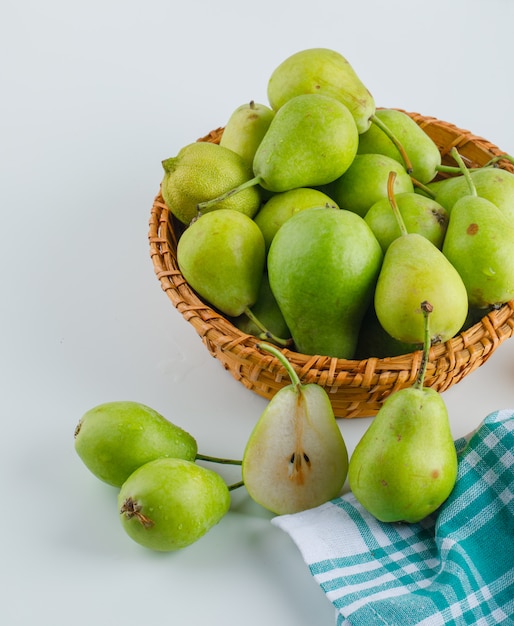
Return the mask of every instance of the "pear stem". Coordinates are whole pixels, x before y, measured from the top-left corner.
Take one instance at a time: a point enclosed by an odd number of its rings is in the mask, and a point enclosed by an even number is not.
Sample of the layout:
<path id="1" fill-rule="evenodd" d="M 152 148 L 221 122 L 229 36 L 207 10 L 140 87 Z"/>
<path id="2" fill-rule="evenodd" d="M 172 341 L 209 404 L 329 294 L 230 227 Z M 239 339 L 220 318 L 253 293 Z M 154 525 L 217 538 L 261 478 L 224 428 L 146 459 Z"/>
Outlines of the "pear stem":
<path id="1" fill-rule="evenodd" d="M 462 169 L 460 167 L 441 164 L 442 165 L 436 166 L 436 170 L 441 173 L 456 174 L 462 173 Z M 483 169 L 491 164 L 491 162 L 489 162 L 483 166 L 478 167 L 474 168 L 466 168 L 470 171 L 475 171 Z"/>
<path id="2" fill-rule="evenodd" d="M 200 460 L 210 462 L 221 464 L 238 465 L 242 465 L 242 460 L 235 460 L 205 455 L 198 453 L 196 456 L 196 460 Z"/>
<path id="3" fill-rule="evenodd" d="M 262 177 L 256 176 L 235 187 L 215 198 L 202 202 L 197 205 L 197 210 L 200 212 L 211 207 L 216 204 L 231 197 L 232 196 L 250 187 L 258 185 L 262 181 Z"/>
<path id="4" fill-rule="evenodd" d="M 301 383 L 299 378 L 296 372 L 293 367 L 289 361 L 281 351 L 272 345 L 263 343 L 259 343 L 257 347 L 262 350 L 266 351 L 274 355 L 280 362 L 287 371 L 292 383 L 296 387 L 300 387 Z"/>
<path id="5" fill-rule="evenodd" d="M 429 358 L 429 354 L 431 346 L 429 315 L 433 311 L 433 306 L 428 301 L 424 301 L 421 303 L 421 307 L 424 318 L 424 344 L 422 360 L 416 381 L 413 386 L 414 388 L 421 389 L 423 388 Z"/>
<path id="6" fill-rule="evenodd" d="M 292 338 L 285 339 L 278 337 L 268 330 L 249 308 L 247 307 L 244 312 L 247 317 L 262 331 L 261 339 L 267 339 L 275 343 L 284 347 L 289 347 L 292 343 Z"/>
<path id="7" fill-rule="evenodd" d="M 476 188 L 472 180 L 471 175 L 461 156 L 456 148 L 453 146 L 450 152 L 452 156 L 458 164 L 461 171 L 465 178 L 469 188 L 471 195 L 476 197 L 477 193 Z"/>
<path id="8" fill-rule="evenodd" d="M 435 199 L 436 195 L 430 188 L 416 179 L 411 176 L 411 180 L 414 186 L 418 188 L 423 191 L 426 195 L 432 199 Z"/>
<path id="9" fill-rule="evenodd" d="M 239 481 L 237 482 L 232 484 L 228 486 L 228 490 L 231 491 L 244 486 L 244 481 Z"/>
<path id="10" fill-rule="evenodd" d="M 401 156 L 408 174 L 412 174 L 413 168 L 412 163 L 405 149 L 399 140 L 383 121 L 375 114 L 370 118 L 372 122 L 376 124 L 386 135 L 393 143 L 400 153 Z"/>
<path id="11" fill-rule="evenodd" d="M 396 201 L 394 191 L 394 184 L 396 177 L 396 172 L 392 171 L 389 174 L 387 186 L 388 197 L 390 204 L 399 226 L 402 236 L 408 235 L 408 232 Z"/>
<path id="12" fill-rule="evenodd" d="M 514 164 L 514 157 L 509 154 L 505 153 L 492 158 L 482 167 L 485 167 L 493 165 L 502 160 L 506 160 L 511 163 Z"/>

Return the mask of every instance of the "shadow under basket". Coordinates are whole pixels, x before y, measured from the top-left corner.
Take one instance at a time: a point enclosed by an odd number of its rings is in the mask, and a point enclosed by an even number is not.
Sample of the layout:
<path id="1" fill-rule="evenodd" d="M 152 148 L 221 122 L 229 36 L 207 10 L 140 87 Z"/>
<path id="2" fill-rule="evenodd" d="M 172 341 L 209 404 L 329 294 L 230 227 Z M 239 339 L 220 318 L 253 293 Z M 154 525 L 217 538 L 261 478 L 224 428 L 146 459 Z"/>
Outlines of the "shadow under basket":
<path id="1" fill-rule="evenodd" d="M 149 235 L 150 254 L 156 275 L 162 287 L 174 306 L 194 328 L 210 353 L 239 381 L 248 389 L 267 399 L 271 399 L 277 391 L 290 383 L 287 373 L 276 358 L 258 349 L 259 339 L 242 332 L 218 312 L 199 298 L 183 277 L 179 269 L 176 256 L 177 242 L 184 227 L 171 215 L 159 191 L 153 202 L 149 224 Z M 306 355 L 287 349 L 282 350 L 295 368 L 302 382 L 319 384 L 327 391 L 336 416 L 340 418 L 370 417 L 375 415 L 388 395 L 415 382 L 422 356 L 421 350 L 400 356 L 354 360 L 341 359 L 318 355 Z M 484 363 L 502 343 L 514 334 L 514 300 L 489 312 L 478 322 L 447 342 L 432 346 L 424 385 L 441 392 L 455 384 Z M 408 113 L 439 147 L 443 163 L 456 165 L 449 155 L 451 148 L 455 146 L 469 167 L 481 167 L 491 159 L 504 153 L 489 142 L 449 123 L 415 113 Z M 199 140 L 218 143 L 224 129 L 218 128 Z M 514 173 L 514 166 L 506 160 L 500 160 L 498 166 Z"/>

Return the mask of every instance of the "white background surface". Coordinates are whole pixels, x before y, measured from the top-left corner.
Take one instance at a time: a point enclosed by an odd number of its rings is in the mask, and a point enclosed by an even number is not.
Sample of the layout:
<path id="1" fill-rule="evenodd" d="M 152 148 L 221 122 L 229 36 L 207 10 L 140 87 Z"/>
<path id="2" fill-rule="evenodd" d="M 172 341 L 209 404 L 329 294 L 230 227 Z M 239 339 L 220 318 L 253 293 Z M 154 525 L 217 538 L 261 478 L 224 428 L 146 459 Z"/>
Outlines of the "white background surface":
<path id="1" fill-rule="evenodd" d="M 2 402 L 0 439 L 2 623 L 14 626 L 40 623 L 55 626 L 170 624 L 328 626 L 334 622 L 334 609 L 317 587 L 289 538 L 269 523 L 270 515 L 251 503 L 240 489 L 226 518 L 201 541 L 178 554 L 154 554 L 133 543 L 120 528 L 116 507 L 116 490 L 100 483 L 83 467 L 73 448 L 73 430 L 83 412 L 104 401 L 130 399 L 148 404 L 195 435 L 202 453 L 240 458 L 248 435 L 266 403 L 231 378 L 207 352 L 196 334 L 169 302 L 153 273 L 147 242 L 149 212 L 162 176 L 161 160 L 224 122 L 235 107 L 252 99 L 266 103 L 266 84 L 271 71 L 289 54 L 311 46 L 332 47 L 346 56 L 382 106 L 397 106 L 453 122 L 514 153 L 512 70 L 513 0 L 355 1 L 338 0 L 238 2 L 234 0 L 173 2 L 160 0 L 130 1 L 3 0 L 0 10 L 0 72 L 1 324 L 0 385 Z M 514 342 L 506 342 L 484 366 L 444 394 L 455 437 L 472 430 L 491 410 L 514 407 Z M 369 422 L 367 418 L 340 422 L 350 453 Z"/>

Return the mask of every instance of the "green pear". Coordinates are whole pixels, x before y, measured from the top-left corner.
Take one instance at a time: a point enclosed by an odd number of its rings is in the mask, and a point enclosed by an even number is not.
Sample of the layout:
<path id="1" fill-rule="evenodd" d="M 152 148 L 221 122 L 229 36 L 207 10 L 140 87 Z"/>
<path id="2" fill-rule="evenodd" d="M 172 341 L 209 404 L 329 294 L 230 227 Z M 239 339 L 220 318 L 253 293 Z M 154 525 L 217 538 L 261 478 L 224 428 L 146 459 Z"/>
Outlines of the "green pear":
<path id="1" fill-rule="evenodd" d="M 257 299 L 251 309 L 251 317 L 244 313 L 238 317 L 232 320 L 235 326 L 243 332 L 265 339 L 271 340 L 275 337 L 282 338 L 290 338 L 290 332 L 270 287 L 267 272 L 264 272 L 261 282 Z"/>
<path id="2" fill-rule="evenodd" d="M 299 51 L 285 59 L 272 73 L 268 82 L 268 99 L 272 108 L 277 111 L 290 99 L 301 94 L 320 94 L 332 97 L 340 101 L 349 109 L 355 120 L 359 133 L 366 131 L 369 127 L 371 119 L 375 112 L 375 103 L 373 97 L 346 58 L 337 52 L 326 48 L 312 48 Z"/>
<path id="3" fill-rule="evenodd" d="M 244 484 L 251 498 L 275 514 L 289 514 L 315 507 L 339 495 L 347 476 L 348 460 L 347 448 L 338 426 L 327 392 L 317 384 L 301 384 L 297 374 L 283 353 L 265 344 L 260 347 L 275 355 L 286 369 L 291 379 L 291 384 L 280 389 L 272 398 L 257 422 L 247 442 L 242 460 L 242 475 Z"/>
<path id="4" fill-rule="evenodd" d="M 413 386 L 393 392 L 388 396 L 355 448 L 349 462 L 348 477 L 350 489 L 364 508 L 381 522 L 419 522 L 440 507 L 450 494 L 456 482 L 458 463 L 446 406 L 441 396 L 436 390 L 423 387 L 431 335 L 430 331 L 426 333 L 424 358 L 417 381 Z M 425 302 L 418 306 L 421 310 Z"/>
<path id="5" fill-rule="evenodd" d="M 375 114 L 374 121 L 366 132 L 360 135 L 358 154 L 373 153 L 383 154 L 396 160 L 404 166 L 404 158 L 388 134 L 378 124 L 378 120 L 383 123 L 402 145 L 409 158 L 412 168 L 411 177 L 424 184 L 433 180 L 438 172 L 438 168 L 441 164 L 441 155 L 436 144 L 409 115 L 402 111 L 394 109 L 378 109 Z"/>
<path id="6" fill-rule="evenodd" d="M 251 166 L 257 149 L 261 141 L 268 129 L 275 114 L 271 108 L 263 104 L 257 103 L 252 100 L 248 103 L 241 105 L 234 110 L 224 128 L 219 144 L 234 151 L 238 154 Z"/>
<path id="7" fill-rule="evenodd" d="M 391 171 L 396 173 L 394 188 L 395 194 L 414 192 L 414 186 L 404 167 L 393 158 L 379 154 L 357 154 L 352 163 L 343 175 L 323 189 L 341 208 L 349 210 L 364 217 L 371 206 L 380 199 L 388 197 L 388 178 Z"/>
<path id="8" fill-rule="evenodd" d="M 334 180 L 343 174 L 352 162 L 356 154 L 358 143 L 358 134 L 354 120 L 346 106 L 333 98 L 317 94 L 295 96 L 278 110 L 256 152 L 253 163 L 254 177 L 246 182 L 217 197 L 199 204 L 198 208 L 201 211 L 244 191 L 249 187 L 259 185 L 266 190 L 277 193 L 300 187 L 316 187 Z"/>
<path id="9" fill-rule="evenodd" d="M 509 171 L 494 167 L 484 167 L 469 172 L 478 196 L 487 199 L 498 207 L 510 221 L 514 223 L 514 174 Z M 465 175 L 458 175 L 429 183 L 427 187 L 433 194 L 435 200 L 450 212 L 458 199 L 471 193 Z"/>
<path id="10" fill-rule="evenodd" d="M 186 280 L 199 296 L 228 316 L 237 317 L 256 302 L 265 265 L 265 247 L 263 235 L 253 220 L 241 212 L 229 209 L 218 209 L 203 215 L 192 223 L 184 232 L 178 241 L 177 250 L 177 261 L 181 272 Z"/>
<path id="11" fill-rule="evenodd" d="M 318 206 L 331 206 L 334 208 L 338 208 L 332 199 L 327 195 L 319 190 L 311 188 L 298 188 L 276 194 L 261 206 L 259 211 L 254 218 L 255 221 L 263 233 L 266 245 L 267 252 L 276 233 L 282 224 L 290 217 L 301 210 Z"/>
<path id="12" fill-rule="evenodd" d="M 211 470 L 186 460 L 167 458 L 159 458 L 140 467 L 131 474 L 121 487 L 118 497 L 119 518 L 123 528 L 130 538 L 144 547 L 161 552 L 174 551 L 184 548 L 197 541 L 222 519 L 228 511 L 231 503 L 229 488 L 220 475 Z"/>
<path id="13" fill-rule="evenodd" d="M 369 307 L 363 319 L 360 330 L 354 358 L 360 360 L 366 359 L 371 357 L 380 358 L 392 357 L 411 353 L 420 349 L 420 344 L 413 344 L 402 342 L 392 337 L 384 329 L 377 318 L 373 303 Z"/>
<path id="14" fill-rule="evenodd" d="M 169 210 L 178 220 L 187 225 L 198 215 L 198 204 L 221 194 L 246 181 L 253 176 L 251 167 L 242 157 L 226 147 L 207 142 L 196 142 L 183 147 L 176 156 L 165 159 L 162 163 L 164 171 L 161 187 L 162 196 Z M 203 212 L 217 208 L 222 208 L 240 211 L 250 217 L 254 217 L 260 207 L 261 199 L 258 187 L 251 187 L 236 196 L 228 198 L 214 206 L 204 208 Z"/>
<path id="15" fill-rule="evenodd" d="M 395 195 L 397 204 L 408 232 L 415 232 L 424 236 L 441 250 L 449 219 L 448 212 L 444 207 L 432 199 L 413 192 L 406 192 Z M 384 252 L 393 240 L 402 234 L 396 218 L 393 212 L 388 198 L 382 198 L 370 207 L 364 218 L 376 236 Z"/>
<path id="16" fill-rule="evenodd" d="M 468 310 L 468 301 L 466 288 L 459 273 L 442 252 L 430 241 L 418 233 L 407 233 L 394 240 L 387 249 L 375 289 L 374 304 L 377 316 L 382 326 L 391 336 L 402 342 L 415 344 L 423 342 L 423 315 L 418 302 L 428 300 L 433 306 L 431 325 L 433 335 L 431 339 L 435 342 L 444 342 L 456 335 L 462 327 L 466 319 Z"/>
<path id="17" fill-rule="evenodd" d="M 301 211 L 288 219 L 275 235 L 268 254 L 268 274 L 271 288 L 293 338 L 297 350 L 305 354 L 318 354 L 341 358 L 352 358 L 354 353 L 362 318 L 371 300 L 383 257 L 381 248 L 368 225 L 360 216 L 352 212 L 326 207 L 316 207 Z"/>
<path id="18" fill-rule="evenodd" d="M 514 222 L 506 217 L 504 213 L 488 200 L 479 196 L 468 195 L 457 200 L 450 213 L 450 219 L 442 251 L 459 273 L 466 287 L 469 301 L 471 307 L 484 308 L 493 305 L 497 306 L 507 302 L 514 298 Z"/>
<path id="19" fill-rule="evenodd" d="M 195 460 L 197 452 L 197 441 L 188 433 L 178 426 L 172 423 L 150 407 L 137 402 L 127 401 L 116 401 L 101 404 L 89 410 L 81 418 L 76 428 L 74 441 L 76 452 L 89 470 L 99 479 L 109 484 L 120 487 L 132 472 L 142 465 L 156 458 L 163 457 L 181 458 L 191 461 Z"/>

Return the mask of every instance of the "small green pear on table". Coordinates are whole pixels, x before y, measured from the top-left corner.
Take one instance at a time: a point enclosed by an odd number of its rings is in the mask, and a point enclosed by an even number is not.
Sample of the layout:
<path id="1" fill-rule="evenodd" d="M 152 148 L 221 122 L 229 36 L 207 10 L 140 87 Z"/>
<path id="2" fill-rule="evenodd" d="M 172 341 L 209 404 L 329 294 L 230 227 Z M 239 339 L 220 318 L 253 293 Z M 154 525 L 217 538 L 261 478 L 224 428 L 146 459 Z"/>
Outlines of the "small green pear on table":
<path id="1" fill-rule="evenodd" d="M 455 484 L 458 464 L 446 406 L 440 394 L 436 390 L 423 386 L 431 343 L 430 339 L 429 316 L 432 310 L 431 303 L 423 302 L 419 304 L 423 312 L 425 321 L 425 335 L 423 356 L 417 380 L 412 386 L 391 393 L 385 400 L 352 453 L 349 464 L 348 477 L 350 489 L 364 508 L 381 522 L 419 522 L 438 508 L 449 496 Z"/>

